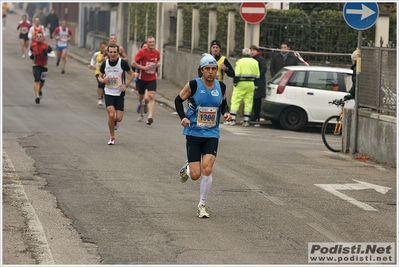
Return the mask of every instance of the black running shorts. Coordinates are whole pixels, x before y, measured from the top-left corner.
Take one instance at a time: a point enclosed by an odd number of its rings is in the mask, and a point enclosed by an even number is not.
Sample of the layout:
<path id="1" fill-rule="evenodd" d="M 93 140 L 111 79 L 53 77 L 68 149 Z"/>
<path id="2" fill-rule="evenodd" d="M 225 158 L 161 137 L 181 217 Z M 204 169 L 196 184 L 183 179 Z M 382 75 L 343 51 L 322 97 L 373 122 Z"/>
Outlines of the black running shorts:
<path id="1" fill-rule="evenodd" d="M 124 111 L 124 97 L 125 95 L 123 91 L 120 96 L 114 96 L 105 94 L 104 97 L 106 105 L 106 107 L 110 106 L 114 106 L 115 110 L 116 110 Z"/>
<path id="2" fill-rule="evenodd" d="M 148 89 L 148 91 L 156 91 L 156 89 L 157 85 L 156 80 L 149 81 L 145 81 L 138 79 L 136 82 L 136 87 L 138 90 L 139 94 L 144 94 L 146 89 Z"/>
<path id="3" fill-rule="evenodd" d="M 40 82 L 39 81 L 44 83 L 46 79 L 48 71 L 48 68 L 41 66 L 33 66 L 32 69 L 33 74 L 35 83 L 36 82 Z"/>
<path id="4" fill-rule="evenodd" d="M 96 79 L 96 80 L 98 84 L 98 88 L 104 89 L 105 87 L 105 83 L 103 83 L 98 81 L 99 74 L 97 74 L 95 75 Z"/>
<path id="5" fill-rule="evenodd" d="M 206 154 L 211 154 L 215 156 L 216 158 L 217 152 L 219 139 L 217 138 L 208 138 L 196 137 L 187 135 L 186 138 L 186 144 L 187 156 L 188 162 L 196 162 L 201 161 L 202 156 Z"/>

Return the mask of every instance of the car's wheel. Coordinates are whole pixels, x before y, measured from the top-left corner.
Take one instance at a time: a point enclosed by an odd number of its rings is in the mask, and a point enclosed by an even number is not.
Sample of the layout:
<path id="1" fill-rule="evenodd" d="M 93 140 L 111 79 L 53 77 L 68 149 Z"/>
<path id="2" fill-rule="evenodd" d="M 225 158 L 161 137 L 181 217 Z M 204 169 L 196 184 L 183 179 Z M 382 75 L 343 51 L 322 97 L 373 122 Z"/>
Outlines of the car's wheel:
<path id="1" fill-rule="evenodd" d="M 307 117 L 305 112 L 302 109 L 294 107 L 289 107 L 283 111 L 280 117 L 280 123 L 283 128 L 287 130 L 297 131 L 303 128 L 307 121 Z"/>

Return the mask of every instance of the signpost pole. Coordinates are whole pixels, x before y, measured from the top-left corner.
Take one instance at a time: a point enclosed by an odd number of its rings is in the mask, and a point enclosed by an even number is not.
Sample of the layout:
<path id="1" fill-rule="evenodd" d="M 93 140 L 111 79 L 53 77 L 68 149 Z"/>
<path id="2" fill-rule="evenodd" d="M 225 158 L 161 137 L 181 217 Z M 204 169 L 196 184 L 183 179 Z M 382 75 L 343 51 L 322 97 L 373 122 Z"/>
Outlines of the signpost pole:
<path id="1" fill-rule="evenodd" d="M 359 85 L 359 81 L 361 70 L 361 57 L 362 35 L 361 31 L 369 28 L 374 25 L 379 16 L 379 8 L 377 3 L 367 2 L 362 3 L 360 2 L 349 2 L 344 5 L 343 14 L 345 20 L 349 26 L 358 31 L 358 42 L 357 46 L 358 54 L 356 62 L 356 70 L 355 93 L 355 99 L 354 116 L 353 123 L 350 140 L 350 153 L 356 153 L 357 145 L 357 132 L 358 120 L 359 98 L 359 94 L 358 89 Z"/>
<path id="2" fill-rule="evenodd" d="M 249 46 L 253 44 L 254 42 L 254 24 L 250 24 L 250 41 Z"/>
<path id="3" fill-rule="evenodd" d="M 359 75 L 361 72 L 361 54 L 362 36 L 362 32 L 360 29 L 358 32 L 358 42 L 357 46 L 358 52 L 358 56 L 356 62 L 356 71 L 355 92 L 355 101 L 354 114 L 354 118 L 353 122 L 354 122 L 353 128 L 355 133 L 353 136 L 353 142 L 351 142 L 350 151 L 353 155 L 354 154 L 356 153 L 357 145 L 357 135 L 358 115 L 359 101 L 358 97 L 359 93 L 358 94 Z"/>

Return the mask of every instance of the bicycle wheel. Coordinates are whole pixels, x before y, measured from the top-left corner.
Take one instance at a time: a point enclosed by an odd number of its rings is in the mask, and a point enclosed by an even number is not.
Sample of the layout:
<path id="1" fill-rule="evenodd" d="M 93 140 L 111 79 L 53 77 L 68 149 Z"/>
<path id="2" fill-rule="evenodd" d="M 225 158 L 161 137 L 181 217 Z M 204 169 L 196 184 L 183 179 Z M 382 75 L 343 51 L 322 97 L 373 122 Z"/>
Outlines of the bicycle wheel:
<path id="1" fill-rule="evenodd" d="M 328 149 L 333 152 L 340 152 L 342 149 L 342 125 L 340 120 L 340 116 L 330 116 L 324 123 L 322 127 L 322 131 L 321 133 L 323 142 Z"/>

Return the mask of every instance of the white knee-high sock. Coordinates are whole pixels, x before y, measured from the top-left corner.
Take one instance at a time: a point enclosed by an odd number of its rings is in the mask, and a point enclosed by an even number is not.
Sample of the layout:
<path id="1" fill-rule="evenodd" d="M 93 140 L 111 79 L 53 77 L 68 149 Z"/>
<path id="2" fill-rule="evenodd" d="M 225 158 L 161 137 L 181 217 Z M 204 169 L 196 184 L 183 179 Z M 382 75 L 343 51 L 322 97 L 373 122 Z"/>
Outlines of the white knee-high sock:
<path id="1" fill-rule="evenodd" d="M 205 205 L 212 183 L 213 178 L 212 177 L 212 173 L 210 176 L 206 176 L 202 175 L 201 179 L 200 188 L 200 200 L 199 205 Z"/>

